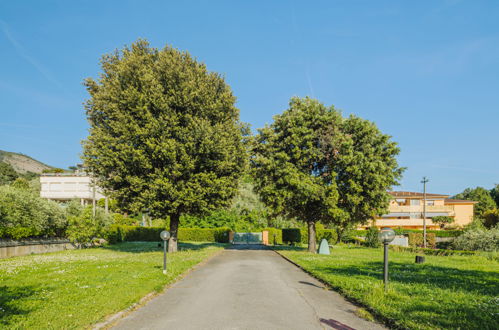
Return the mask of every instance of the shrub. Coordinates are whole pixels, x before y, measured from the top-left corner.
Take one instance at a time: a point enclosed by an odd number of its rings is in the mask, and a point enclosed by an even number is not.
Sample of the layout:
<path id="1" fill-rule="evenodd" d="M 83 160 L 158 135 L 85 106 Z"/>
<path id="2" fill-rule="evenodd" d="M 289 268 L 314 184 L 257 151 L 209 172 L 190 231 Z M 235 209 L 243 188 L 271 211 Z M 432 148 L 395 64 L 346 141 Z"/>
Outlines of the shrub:
<path id="1" fill-rule="evenodd" d="M 9 186 L 0 186 L 0 237 L 16 239 L 39 236 L 51 236 L 55 235 L 62 236 L 67 224 L 66 218 L 62 208 L 54 202 L 45 200 L 34 194 L 30 191 Z"/>
<path id="2" fill-rule="evenodd" d="M 499 223 L 499 209 L 495 209 L 491 210 L 484 212 L 483 217 L 483 224 L 486 228 L 490 229 L 496 227 Z"/>
<path id="3" fill-rule="evenodd" d="M 473 229 L 466 231 L 460 236 L 453 241 L 452 245 L 455 249 L 460 250 L 483 251 L 499 251 L 499 228 L 495 228 L 488 230 Z"/>
<path id="4" fill-rule="evenodd" d="M 372 226 L 367 230 L 365 242 L 365 246 L 375 248 L 381 246 L 381 242 L 379 238 L 379 231 L 377 227 L 376 226 Z"/>
<path id="5" fill-rule="evenodd" d="M 68 218 L 67 236 L 71 241 L 80 245 L 92 242 L 93 239 L 99 236 L 105 236 L 105 228 L 110 225 L 112 220 L 109 215 L 104 212 L 105 211 L 97 207 L 95 217 L 93 215 L 93 210 L 92 206 L 86 206 L 79 215 L 70 215 Z"/>
<path id="6" fill-rule="evenodd" d="M 337 233 L 335 230 L 329 229 L 325 229 L 321 230 L 318 230 L 316 234 L 316 239 L 319 244 L 322 239 L 326 239 L 327 240 L 329 244 L 335 244 L 337 241 Z M 308 236 L 307 239 L 308 241 Z"/>
<path id="7" fill-rule="evenodd" d="M 446 227 L 445 226 L 445 225 L 453 223 L 455 220 L 455 219 L 449 216 L 436 216 L 432 218 L 432 222 L 437 224 L 442 228 Z"/>
<path id="8" fill-rule="evenodd" d="M 414 247 L 423 247 L 423 233 L 417 232 L 410 232 L 408 235 L 408 240 L 409 246 Z M 435 248 L 436 246 L 436 240 L 435 235 L 436 234 L 427 232 L 426 237 L 426 241 L 427 247 Z"/>
<path id="9" fill-rule="evenodd" d="M 286 228 L 286 229 L 282 229 L 282 241 L 285 243 L 289 244 L 293 244 L 302 242 L 302 234 L 299 228 Z"/>

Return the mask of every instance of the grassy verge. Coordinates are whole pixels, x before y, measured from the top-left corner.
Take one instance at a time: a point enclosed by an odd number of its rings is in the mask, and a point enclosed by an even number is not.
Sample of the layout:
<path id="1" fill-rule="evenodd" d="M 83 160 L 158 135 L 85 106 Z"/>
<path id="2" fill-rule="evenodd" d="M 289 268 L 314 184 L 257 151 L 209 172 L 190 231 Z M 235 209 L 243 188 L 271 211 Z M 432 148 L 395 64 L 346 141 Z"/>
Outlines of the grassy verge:
<path id="1" fill-rule="evenodd" d="M 385 295 L 382 282 L 383 260 L 382 250 L 348 246 L 334 246 L 330 256 L 310 254 L 302 250 L 284 249 L 277 251 L 319 278 L 323 280 L 346 296 L 362 304 L 383 319 L 391 321 L 391 326 L 414 329 L 438 329 L 449 328 L 472 329 L 497 329 L 497 318 L 499 314 L 499 262 L 479 256 L 426 256 L 426 264 L 414 264 L 414 253 L 390 251 L 390 283 L 389 290 Z"/>
<path id="2" fill-rule="evenodd" d="M 223 248 L 223 244 L 211 243 L 188 243 L 180 244 L 180 252 L 168 255 L 168 275 L 162 275 L 162 249 L 157 247 L 157 243 L 149 242 L 121 243 L 120 244 L 104 248 L 67 251 L 41 255 L 36 255 L 0 260 L 0 328 L 37 328 L 52 329 L 82 328 L 96 323 L 107 315 L 114 313 L 128 307 L 150 292 L 161 291 L 164 286 L 173 282 L 182 273 Z"/>

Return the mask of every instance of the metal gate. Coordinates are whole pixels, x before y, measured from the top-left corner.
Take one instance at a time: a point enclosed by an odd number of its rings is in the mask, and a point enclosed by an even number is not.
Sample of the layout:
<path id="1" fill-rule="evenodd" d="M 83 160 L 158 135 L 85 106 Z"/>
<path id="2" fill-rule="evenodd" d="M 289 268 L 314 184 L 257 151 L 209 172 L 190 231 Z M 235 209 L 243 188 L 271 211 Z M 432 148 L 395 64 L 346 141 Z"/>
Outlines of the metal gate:
<path id="1" fill-rule="evenodd" d="M 234 235 L 233 244 L 261 244 L 263 243 L 262 236 L 262 232 L 258 232 L 250 233 L 251 232 L 245 233 L 238 233 L 237 231 Z"/>

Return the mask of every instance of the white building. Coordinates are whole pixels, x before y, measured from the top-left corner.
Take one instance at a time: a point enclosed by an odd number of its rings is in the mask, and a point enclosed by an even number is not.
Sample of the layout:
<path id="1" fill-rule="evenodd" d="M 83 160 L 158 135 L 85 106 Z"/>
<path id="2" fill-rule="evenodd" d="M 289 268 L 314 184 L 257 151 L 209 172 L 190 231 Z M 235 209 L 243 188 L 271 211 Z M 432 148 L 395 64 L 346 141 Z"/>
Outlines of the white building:
<path id="1" fill-rule="evenodd" d="M 62 202 L 74 199 L 80 199 L 82 205 L 91 204 L 94 200 L 97 201 L 106 197 L 102 194 L 102 190 L 98 187 L 93 185 L 91 177 L 83 173 L 47 173 L 41 175 L 40 179 L 41 185 L 40 196 L 43 198 Z"/>

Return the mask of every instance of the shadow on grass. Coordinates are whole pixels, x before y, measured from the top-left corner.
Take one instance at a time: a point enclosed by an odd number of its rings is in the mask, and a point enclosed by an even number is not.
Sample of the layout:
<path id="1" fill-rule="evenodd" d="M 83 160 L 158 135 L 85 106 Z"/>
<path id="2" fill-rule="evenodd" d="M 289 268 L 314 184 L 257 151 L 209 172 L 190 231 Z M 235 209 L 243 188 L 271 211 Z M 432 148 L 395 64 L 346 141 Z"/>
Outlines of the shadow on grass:
<path id="1" fill-rule="evenodd" d="M 271 249 L 267 246 L 262 244 L 230 244 L 225 247 L 226 250 L 266 250 Z"/>
<path id="2" fill-rule="evenodd" d="M 22 307 L 24 300 L 29 299 L 34 295 L 36 295 L 39 290 L 38 290 L 31 286 L 22 286 L 16 287 L 0 286 L 0 328 L 4 327 L 13 326 L 17 323 L 16 320 L 16 316 L 24 315 L 29 314 L 32 310 Z"/>
<path id="3" fill-rule="evenodd" d="M 443 266 L 439 266 L 427 264 L 420 264 L 400 263 L 390 262 L 389 265 L 390 282 L 395 283 L 412 284 L 435 285 L 442 289 L 456 290 L 478 293 L 483 295 L 494 296 L 499 295 L 499 273 L 474 270 L 466 270 Z M 322 272 L 342 275 L 347 276 L 362 276 L 369 277 L 373 279 L 382 280 L 383 274 L 383 262 L 365 262 L 362 266 L 334 267 L 317 265 L 314 268 Z"/>

